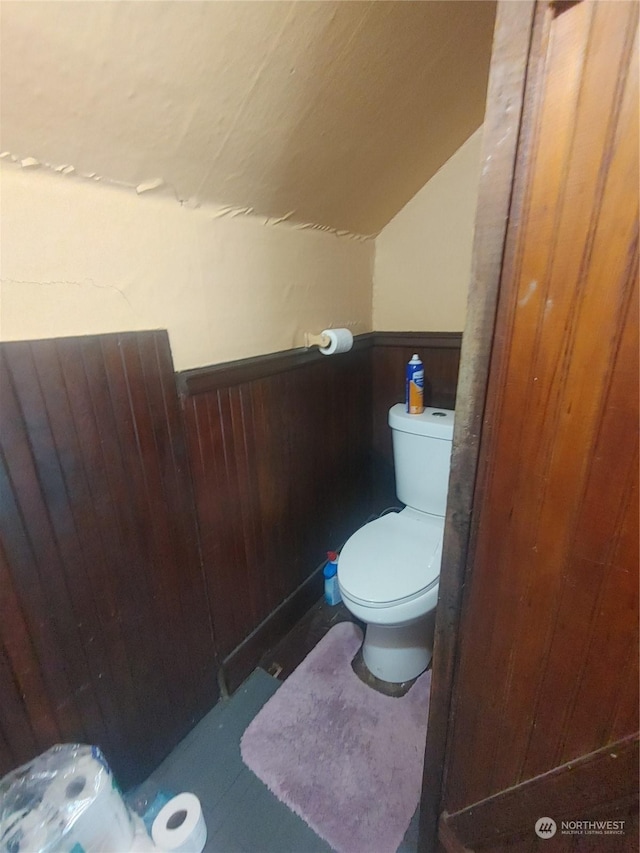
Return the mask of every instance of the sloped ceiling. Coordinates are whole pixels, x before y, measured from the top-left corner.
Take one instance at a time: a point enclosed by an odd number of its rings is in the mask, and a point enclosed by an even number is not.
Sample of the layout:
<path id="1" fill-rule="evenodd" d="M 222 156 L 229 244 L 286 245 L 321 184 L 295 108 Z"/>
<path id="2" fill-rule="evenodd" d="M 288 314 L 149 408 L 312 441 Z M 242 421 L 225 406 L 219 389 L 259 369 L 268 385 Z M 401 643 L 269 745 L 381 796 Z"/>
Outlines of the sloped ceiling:
<path id="1" fill-rule="evenodd" d="M 1 147 L 19 159 L 27 158 L 143 188 L 161 183 L 181 201 L 195 206 L 206 203 L 252 209 L 257 213 L 366 234 L 376 234 L 482 122 L 495 6 L 486 0 L 368 2 L 291 0 L 243 2 L 5 2 L 0 3 L 2 50 L 0 73 Z"/>

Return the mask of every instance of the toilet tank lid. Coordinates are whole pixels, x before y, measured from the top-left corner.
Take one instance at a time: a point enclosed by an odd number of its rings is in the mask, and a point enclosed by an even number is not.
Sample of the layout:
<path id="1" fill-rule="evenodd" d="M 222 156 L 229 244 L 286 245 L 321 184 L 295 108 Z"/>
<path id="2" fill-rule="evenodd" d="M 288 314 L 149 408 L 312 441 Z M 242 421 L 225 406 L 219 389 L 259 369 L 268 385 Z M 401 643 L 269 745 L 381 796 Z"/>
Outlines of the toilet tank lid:
<path id="1" fill-rule="evenodd" d="M 423 413 L 418 415 L 407 413 L 405 405 L 400 403 L 393 406 L 389 411 L 388 423 L 392 429 L 417 435 L 432 437 L 451 441 L 453 436 L 454 418 L 454 411 L 442 408 L 426 407 Z"/>

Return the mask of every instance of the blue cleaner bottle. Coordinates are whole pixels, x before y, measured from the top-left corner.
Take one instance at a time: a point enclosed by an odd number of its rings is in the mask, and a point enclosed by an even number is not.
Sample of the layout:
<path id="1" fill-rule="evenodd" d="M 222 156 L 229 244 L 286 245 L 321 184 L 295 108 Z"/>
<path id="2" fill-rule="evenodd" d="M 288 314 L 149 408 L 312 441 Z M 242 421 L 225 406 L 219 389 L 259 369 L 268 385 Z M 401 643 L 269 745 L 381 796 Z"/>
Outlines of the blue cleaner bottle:
<path id="1" fill-rule="evenodd" d="M 327 552 L 328 561 L 323 569 L 324 581 L 324 589 L 325 599 L 329 605 L 337 605 L 342 600 L 338 582 L 337 572 L 338 564 L 338 553 L 331 551 Z"/>
<path id="2" fill-rule="evenodd" d="M 414 354 L 407 365 L 406 376 L 406 411 L 410 414 L 421 414 L 424 410 L 424 369 L 423 364 L 418 355 Z"/>

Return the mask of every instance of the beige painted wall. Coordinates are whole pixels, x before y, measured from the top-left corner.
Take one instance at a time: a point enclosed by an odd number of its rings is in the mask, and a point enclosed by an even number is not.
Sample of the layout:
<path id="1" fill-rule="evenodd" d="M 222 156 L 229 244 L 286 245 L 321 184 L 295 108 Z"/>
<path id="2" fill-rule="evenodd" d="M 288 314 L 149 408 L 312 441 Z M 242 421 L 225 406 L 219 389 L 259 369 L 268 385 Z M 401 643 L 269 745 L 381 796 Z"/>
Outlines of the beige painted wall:
<path id="1" fill-rule="evenodd" d="M 376 237 L 373 300 L 373 327 L 379 331 L 463 331 L 471 264 L 473 232 L 480 170 L 482 127 L 479 128 Z"/>
<path id="2" fill-rule="evenodd" d="M 303 231 L 287 224 L 267 224 L 259 217 L 224 215 L 212 208 L 192 210 L 172 199 L 148 193 L 140 196 L 131 190 L 4 162 L 1 169 L 0 294 L 0 340 L 16 340 L 167 327 L 177 370 L 303 346 L 305 331 L 318 332 L 329 326 L 347 326 L 356 334 L 371 330 L 371 286 L 374 243 L 309 229 Z"/>

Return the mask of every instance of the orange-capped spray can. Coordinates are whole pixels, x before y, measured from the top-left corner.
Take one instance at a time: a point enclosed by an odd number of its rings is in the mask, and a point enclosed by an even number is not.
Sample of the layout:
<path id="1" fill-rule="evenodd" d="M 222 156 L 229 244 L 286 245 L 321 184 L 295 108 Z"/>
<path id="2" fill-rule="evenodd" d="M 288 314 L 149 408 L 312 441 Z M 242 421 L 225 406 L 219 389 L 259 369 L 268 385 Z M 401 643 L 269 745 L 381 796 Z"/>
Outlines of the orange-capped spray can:
<path id="1" fill-rule="evenodd" d="M 424 410 L 424 371 L 423 364 L 418 355 L 415 353 L 407 365 L 406 376 L 406 409 L 409 414 L 421 414 Z"/>

